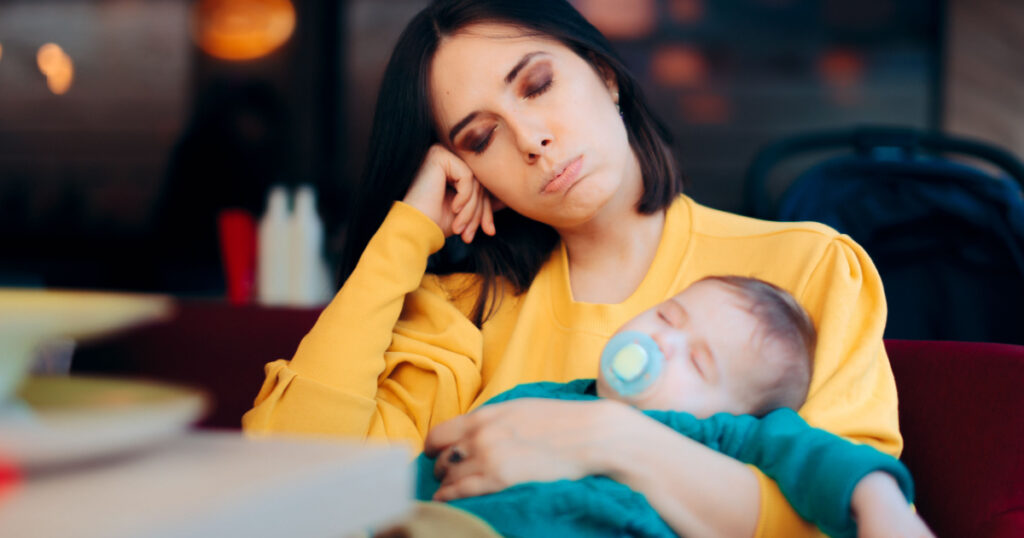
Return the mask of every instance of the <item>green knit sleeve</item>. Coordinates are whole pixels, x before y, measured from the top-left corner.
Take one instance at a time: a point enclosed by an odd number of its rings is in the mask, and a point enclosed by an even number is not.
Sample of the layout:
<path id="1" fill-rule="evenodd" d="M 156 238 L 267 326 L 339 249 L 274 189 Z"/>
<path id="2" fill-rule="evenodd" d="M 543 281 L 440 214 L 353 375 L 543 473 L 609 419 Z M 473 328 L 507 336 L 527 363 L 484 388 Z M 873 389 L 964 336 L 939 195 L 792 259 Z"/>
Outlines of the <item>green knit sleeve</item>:
<path id="1" fill-rule="evenodd" d="M 791 409 L 780 409 L 761 418 L 718 414 L 701 421 L 688 414 L 676 412 L 648 411 L 649 415 L 693 439 L 740 461 L 755 466 L 775 481 L 796 512 L 831 536 L 856 536 L 856 525 L 852 518 L 850 506 L 854 486 L 866 475 L 875 471 L 887 472 L 894 477 L 909 503 L 913 501 L 913 485 L 908 469 L 898 460 L 866 445 L 855 444 L 823 430 L 811 427 Z"/>

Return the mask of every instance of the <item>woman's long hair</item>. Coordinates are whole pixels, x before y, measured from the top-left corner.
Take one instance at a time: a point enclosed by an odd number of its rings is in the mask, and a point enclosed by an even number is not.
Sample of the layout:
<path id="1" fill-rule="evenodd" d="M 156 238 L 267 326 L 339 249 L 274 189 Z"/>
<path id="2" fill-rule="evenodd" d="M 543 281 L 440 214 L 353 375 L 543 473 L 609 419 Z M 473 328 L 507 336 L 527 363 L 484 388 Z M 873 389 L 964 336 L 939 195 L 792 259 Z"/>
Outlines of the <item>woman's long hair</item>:
<path id="1" fill-rule="evenodd" d="M 370 239 L 381 225 L 393 201 L 403 199 L 429 149 L 437 140 L 429 93 L 429 68 L 441 40 L 472 24 L 487 22 L 508 24 L 522 29 L 524 33 L 542 35 L 558 40 L 601 72 L 611 71 L 617 77 L 619 102 L 630 144 L 638 160 L 643 178 L 643 194 L 636 209 L 646 215 L 667 207 L 683 190 L 683 179 L 677 172 L 670 148 L 670 135 L 662 123 L 653 116 L 637 84 L 604 36 L 564 0 L 438 0 L 426 8 L 412 20 L 401 35 L 385 71 L 376 106 L 365 171 L 360 184 L 354 190 L 348 235 L 341 261 L 340 282 L 346 281 Z M 495 214 L 497 236 L 478 235 L 468 248 L 469 260 L 458 268 L 479 274 L 480 289 L 471 319 L 479 327 L 499 304 L 501 289 L 499 279 L 505 279 L 517 295 L 527 289 L 560 238 L 553 228 L 505 209 Z M 435 267 L 436 272 L 452 272 L 453 267 Z"/>

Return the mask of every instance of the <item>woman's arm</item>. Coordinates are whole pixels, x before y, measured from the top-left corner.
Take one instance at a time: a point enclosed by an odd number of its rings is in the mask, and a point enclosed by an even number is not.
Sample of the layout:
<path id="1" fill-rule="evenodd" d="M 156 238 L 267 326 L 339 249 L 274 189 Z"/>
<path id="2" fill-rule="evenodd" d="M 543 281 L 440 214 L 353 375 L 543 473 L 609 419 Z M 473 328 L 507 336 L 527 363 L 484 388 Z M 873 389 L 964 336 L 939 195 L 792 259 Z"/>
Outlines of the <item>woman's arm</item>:
<path id="1" fill-rule="evenodd" d="M 266 365 L 267 377 L 252 409 L 243 418 L 243 427 L 249 432 L 281 431 L 409 440 L 418 446 L 431 425 L 466 411 L 480 384 L 479 368 L 483 337 L 461 311 L 451 304 L 434 276 L 423 277 L 428 256 L 440 248 L 445 238 L 440 228 L 421 212 L 405 203 L 396 202 L 347 282 L 303 340 L 291 361 L 279 360 Z"/>
<path id="2" fill-rule="evenodd" d="M 757 476 L 751 468 L 682 435 L 661 423 L 623 406 L 613 413 L 626 415 L 614 422 L 632 423 L 636 433 L 620 439 L 605 452 L 599 465 L 606 475 L 644 494 L 651 505 L 678 534 L 689 537 L 753 537 L 757 526 L 761 500 Z"/>
<path id="3" fill-rule="evenodd" d="M 435 427 L 426 438 L 425 454 L 438 458 L 438 474 L 444 477 L 434 499 L 442 501 L 491 493 L 525 482 L 580 478 L 589 475 L 606 475 L 644 494 L 652 506 L 679 535 L 752 537 L 757 526 L 760 501 L 757 477 L 749 467 L 689 439 L 632 408 L 611 400 L 575 401 L 521 399 L 488 406 Z M 459 452 L 458 463 L 451 463 L 451 453 Z"/>
<path id="4" fill-rule="evenodd" d="M 903 492 L 892 476 L 882 472 L 875 472 L 865 476 L 857 485 L 852 494 L 852 508 L 853 516 L 857 522 L 857 535 L 862 538 L 904 537 L 911 538 L 934 538 L 934 534 L 923 521 L 904 500 Z"/>
<path id="5" fill-rule="evenodd" d="M 278 360 L 266 366 L 266 379 L 253 408 L 243 418 L 243 427 L 250 432 L 287 431 L 411 441 L 418 448 L 430 426 L 466 411 L 480 389 L 481 333 L 451 301 L 435 276 L 424 276 L 429 255 L 440 250 L 447 235 L 459 232 L 468 243 L 480 227 L 488 234 L 495 234 L 489 197 L 463 161 L 437 144 L 429 149 L 403 201 L 394 203 L 383 223 L 368 243 L 352 274 L 302 343 L 291 361 Z"/>
<path id="6" fill-rule="evenodd" d="M 798 412 L 809 424 L 856 442 L 867 444 L 897 458 L 903 446 L 898 425 L 896 386 L 882 340 L 887 312 L 881 279 L 866 252 L 846 235 L 833 236 L 815 259 L 807 260 L 808 270 L 804 282 L 791 285 L 790 289 L 814 320 L 819 335 L 813 374 L 808 399 Z M 816 530 L 799 517 L 789 505 L 775 483 L 758 472 L 761 485 L 762 507 L 757 536 L 818 536 Z"/>

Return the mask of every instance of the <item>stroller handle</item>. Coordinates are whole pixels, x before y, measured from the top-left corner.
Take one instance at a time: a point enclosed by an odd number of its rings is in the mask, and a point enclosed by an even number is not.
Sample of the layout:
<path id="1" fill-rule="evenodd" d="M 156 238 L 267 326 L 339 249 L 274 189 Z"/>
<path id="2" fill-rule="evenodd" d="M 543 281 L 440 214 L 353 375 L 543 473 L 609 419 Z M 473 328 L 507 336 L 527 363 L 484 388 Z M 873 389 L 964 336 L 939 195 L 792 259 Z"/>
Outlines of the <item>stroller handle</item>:
<path id="1" fill-rule="evenodd" d="M 770 169 L 778 163 L 800 154 L 843 148 L 853 148 L 858 153 L 867 155 L 879 147 L 893 147 L 902 149 L 908 155 L 920 153 L 941 154 L 958 154 L 981 159 L 1000 168 L 1024 187 L 1024 164 L 1011 153 L 981 141 L 944 134 L 940 132 L 903 127 L 875 126 L 863 126 L 849 129 L 817 131 L 789 138 L 767 145 L 757 152 L 748 169 L 745 180 L 744 197 L 744 213 L 761 218 L 770 218 L 772 206 L 765 185 Z"/>

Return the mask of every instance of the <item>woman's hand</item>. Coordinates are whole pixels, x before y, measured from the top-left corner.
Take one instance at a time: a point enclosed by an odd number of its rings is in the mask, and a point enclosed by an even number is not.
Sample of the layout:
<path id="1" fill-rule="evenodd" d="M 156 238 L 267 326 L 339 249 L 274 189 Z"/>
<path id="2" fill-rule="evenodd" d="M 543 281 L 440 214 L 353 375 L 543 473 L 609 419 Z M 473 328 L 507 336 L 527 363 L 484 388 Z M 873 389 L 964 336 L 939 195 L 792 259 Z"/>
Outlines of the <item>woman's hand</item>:
<path id="1" fill-rule="evenodd" d="M 933 534 L 924 522 L 907 503 L 894 478 L 883 472 L 877 471 L 869 474 L 860 480 L 854 489 L 851 501 L 851 509 L 858 526 L 858 537 L 863 538 L 889 537 L 908 538 L 935 538 Z"/>
<path id="2" fill-rule="evenodd" d="M 424 452 L 431 457 L 438 457 L 434 473 L 442 482 L 433 500 L 446 501 L 496 492 L 521 483 L 539 481 L 572 480 L 601 472 L 587 459 L 596 453 L 602 435 L 608 432 L 608 428 L 603 428 L 610 406 L 622 406 L 617 403 L 603 400 L 587 402 L 524 398 L 491 405 L 438 425 L 426 436 Z"/>
<path id="3" fill-rule="evenodd" d="M 471 243 L 478 228 L 488 235 L 495 235 L 493 211 L 495 211 L 491 196 L 476 179 L 468 166 L 456 155 L 439 144 L 435 144 L 429 150 L 403 201 L 421 211 L 441 227 L 446 237 L 456 234 L 460 235 L 465 243 Z"/>
<path id="4" fill-rule="evenodd" d="M 536 481 L 572 480 L 593 475 L 605 475 L 645 495 L 649 503 L 678 534 L 688 536 L 752 536 L 756 530 L 760 497 L 757 477 L 746 465 L 699 444 L 629 406 L 612 400 L 572 401 L 524 398 L 487 406 L 434 427 L 425 440 L 424 453 L 437 459 L 435 473 L 442 482 L 433 499 L 443 501 L 492 493 L 522 483 Z"/>

